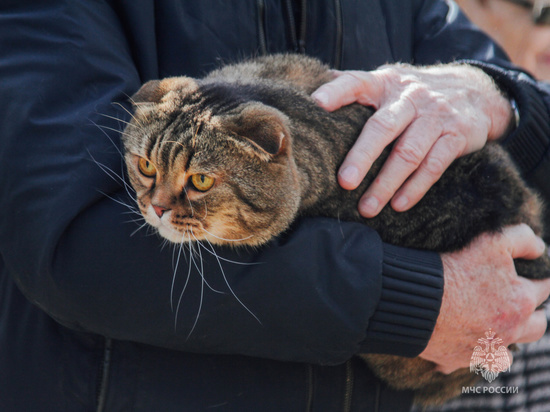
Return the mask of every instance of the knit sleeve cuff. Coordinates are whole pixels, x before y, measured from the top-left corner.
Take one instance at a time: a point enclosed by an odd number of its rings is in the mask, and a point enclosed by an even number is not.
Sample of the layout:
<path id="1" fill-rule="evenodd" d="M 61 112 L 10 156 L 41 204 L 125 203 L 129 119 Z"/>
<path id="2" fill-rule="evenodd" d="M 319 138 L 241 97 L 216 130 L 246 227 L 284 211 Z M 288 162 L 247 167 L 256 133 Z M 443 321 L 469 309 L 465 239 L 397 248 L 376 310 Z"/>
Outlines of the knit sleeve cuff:
<path id="1" fill-rule="evenodd" d="M 548 151 L 550 147 L 550 113 L 536 85 L 536 81 L 523 72 L 504 69 L 494 65 L 476 61 L 464 61 L 481 69 L 491 77 L 504 94 L 516 101 L 519 114 L 520 121 L 516 129 L 502 140 L 501 144 L 509 153 L 526 178 L 530 177 L 548 155 Z M 547 177 L 545 175 L 545 186 Z"/>
<path id="2" fill-rule="evenodd" d="M 517 128 L 500 142 L 510 155 L 528 184 L 537 190 L 542 197 L 546 204 L 550 204 L 550 186 L 547 181 L 550 174 L 550 105 L 548 96 L 550 89 L 547 84 L 539 83 L 526 74 L 520 71 L 507 70 L 500 67 L 485 63 L 473 61 L 464 62 L 478 67 L 490 75 L 503 92 L 516 101 L 520 120 Z M 546 242 L 550 242 L 550 210 L 547 206 L 544 216 L 544 225 L 547 229 L 544 238 Z"/>
<path id="3" fill-rule="evenodd" d="M 416 356 L 424 350 L 432 334 L 440 309 L 444 284 L 442 263 L 439 254 L 432 252 L 412 250 L 384 244 L 382 287 L 381 296 L 377 307 L 369 322 L 366 338 L 361 347 L 362 353 L 380 353 L 411 357 Z"/>

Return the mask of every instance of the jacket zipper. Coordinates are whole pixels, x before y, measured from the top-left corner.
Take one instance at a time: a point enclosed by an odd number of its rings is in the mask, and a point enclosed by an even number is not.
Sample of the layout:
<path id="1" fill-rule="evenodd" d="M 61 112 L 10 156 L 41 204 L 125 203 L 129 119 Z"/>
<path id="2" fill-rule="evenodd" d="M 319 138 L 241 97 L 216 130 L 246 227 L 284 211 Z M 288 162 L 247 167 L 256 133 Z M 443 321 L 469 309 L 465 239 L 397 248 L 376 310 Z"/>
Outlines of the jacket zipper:
<path id="1" fill-rule="evenodd" d="M 297 25 L 294 12 L 293 0 L 285 0 L 286 11 L 288 16 L 290 40 L 294 51 L 300 53 L 305 53 L 307 22 L 307 0 L 301 0 L 299 5 L 300 9 L 300 18 L 299 25 Z"/>
<path id="2" fill-rule="evenodd" d="M 299 29 L 298 48 L 299 53 L 305 53 L 306 40 L 307 26 L 307 0 L 301 0 L 301 17 Z"/>
<path id="3" fill-rule="evenodd" d="M 352 361 L 348 360 L 346 363 L 346 375 L 345 388 L 343 408 L 343 412 L 351 412 L 354 379 L 354 374 L 353 370 Z"/>
<path id="4" fill-rule="evenodd" d="M 262 55 L 267 55 L 267 43 L 264 20 L 265 18 L 265 0 L 257 0 L 258 18 L 257 25 L 258 23 L 258 33 L 259 39 L 260 51 Z"/>
<path id="5" fill-rule="evenodd" d="M 298 37 L 291 0 L 286 0 L 285 2 L 289 19 L 289 25 L 291 41 L 295 50 L 301 53 L 305 53 L 307 29 L 307 0 L 301 0 L 301 14 L 299 32 L 299 37 Z M 343 42 L 343 23 L 341 5 L 341 0 L 334 0 L 335 14 L 336 35 L 334 57 L 334 68 L 339 69 L 341 66 Z M 265 0 L 257 0 L 257 20 L 260 51 L 262 55 L 267 55 L 267 40 L 265 28 Z"/>
<path id="6" fill-rule="evenodd" d="M 342 61 L 343 35 L 343 23 L 341 5 L 341 0 L 334 0 L 335 12 L 336 35 L 336 39 L 334 59 L 334 69 L 340 69 Z"/>
<path id="7" fill-rule="evenodd" d="M 295 52 L 298 52 L 298 44 L 296 28 L 296 23 L 294 14 L 294 10 L 292 0 L 285 0 L 285 4 L 288 18 L 288 23 L 291 43 L 293 48 Z"/>
<path id="8" fill-rule="evenodd" d="M 105 338 L 104 348 L 102 361 L 100 366 L 100 370 L 98 382 L 97 403 L 97 407 L 96 412 L 104 412 L 106 404 L 110 369 L 111 364 L 112 344 L 112 339 L 108 338 Z"/>

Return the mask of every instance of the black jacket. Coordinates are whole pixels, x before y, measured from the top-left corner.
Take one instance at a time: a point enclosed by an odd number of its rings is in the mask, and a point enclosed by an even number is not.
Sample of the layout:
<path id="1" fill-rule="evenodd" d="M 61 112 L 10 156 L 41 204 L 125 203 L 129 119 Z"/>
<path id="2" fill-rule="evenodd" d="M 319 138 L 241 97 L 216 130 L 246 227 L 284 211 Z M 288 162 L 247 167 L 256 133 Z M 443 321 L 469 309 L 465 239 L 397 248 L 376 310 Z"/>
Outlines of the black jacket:
<path id="1" fill-rule="evenodd" d="M 436 253 L 407 250 L 382 244 L 376 233 L 362 225 L 321 218 L 301 220 L 285 235 L 258 251 L 215 249 L 220 258 L 202 249 L 204 279 L 183 251 L 177 275 L 173 276 L 180 249 L 168 247 L 137 224 L 124 205 L 133 203 L 121 184 L 122 169 L 118 132 L 129 117 L 127 99 L 148 79 L 179 75 L 199 76 L 223 62 L 261 53 L 303 51 L 342 69 L 372 69 L 384 63 L 399 61 L 421 64 L 473 58 L 519 103 L 522 121 L 517 131 L 505 141 L 528 178 L 542 189 L 548 170 L 548 98 L 528 76 L 508 69 L 501 52 L 447 3 L 424 0 L 295 2 L 279 0 L 200 1 L 154 0 L 63 0 L 3 1 L 0 5 L 0 184 L 0 411 L 197 411 L 201 410 L 266 411 L 407 410 L 411 394 L 393 392 L 373 378 L 361 362 L 348 360 L 358 352 L 378 352 L 414 356 L 425 348 L 437 317 L 443 288 L 441 262 Z"/>

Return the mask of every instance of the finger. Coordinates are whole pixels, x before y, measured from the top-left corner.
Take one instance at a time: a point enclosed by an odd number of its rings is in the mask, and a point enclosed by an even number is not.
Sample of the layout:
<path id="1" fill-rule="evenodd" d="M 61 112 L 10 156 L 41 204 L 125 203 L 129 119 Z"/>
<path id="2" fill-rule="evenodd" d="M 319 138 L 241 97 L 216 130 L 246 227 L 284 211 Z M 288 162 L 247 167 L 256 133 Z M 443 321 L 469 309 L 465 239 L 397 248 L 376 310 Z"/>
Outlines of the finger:
<path id="1" fill-rule="evenodd" d="M 546 279 L 536 280 L 527 280 L 533 284 L 536 301 L 535 307 L 538 308 L 542 305 L 547 301 L 550 294 L 550 278 Z"/>
<path id="2" fill-rule="evenodd" d="M 439 138 L 441 131 L 441 127 L 434 125 L 432 120 L 423 117 L 414 121 L 407 129 L 397 141 L 379 173 L 361 199 L 359 206 L 360 213 L 366 217 L 372 217 L 379 213 L 382 208 L 387 204 L 397 191 L 409 177 L 422 163 L 434 143 Z"/>
<path id="3" fill-rule="evenodd" d="M 503 230 L 503 235 L 507 238 L 510 243 L 510 250 L 512 258 L 536 259 L 544 253 L 545 249 L 545 245 L 543 240 L 534 234 L 533 230 L 527 224 L 521 224 L 507 227 Z"/>
<path id="4" fill-rule="evenodd" d="M 418 168 L 396 193 L 392 200 L 392 207 L 397 211 L 404 211 L 409 209 L 417 203 L 440 178 L 445 171 L 457 157 L 461 155 L 465 147 L 466 141 L 455 135 L 446 134 L 438 139 L 434 144 Z"/>
<path id="5" fill-rule="evenodd" d="M 333 111 L 338 109 L 343 106 L 356 102 L 365 105 L 372 105 L 378 107 L 378 96 L 382 96 L 383 83 L 377 80 L 375 76 L 368 72 L 356 72 L 349 71 L 345 72 L 335 72 L 336 78 L 318 88 L 311 96 L 320 106 L 329 111 Z"/>
<path id="6" fill-rule="evenodd" d="M 534 312 L 525 323 L 520 327 L 519 338 L 514 342 L 519 343 L 523 343 L 534 342 L 542 338 L 547 328 L 547 317 L 544 309 L 541 309 Z"/>
<path id="7" fill-rule="evenodd" d="M 340 168 L 338 178 L 340 184 L 344 189 L 351 190 L 355 189 L 362 181 L 370 168 L 374 162 L 380 155 L 387 145 L 390 143 L 404 131 L 414 119 L 416 114 L 416 109 L 408 99 L 399 100 L 380 109 L 368 120 L 358 138 L 346 157 Z"/>

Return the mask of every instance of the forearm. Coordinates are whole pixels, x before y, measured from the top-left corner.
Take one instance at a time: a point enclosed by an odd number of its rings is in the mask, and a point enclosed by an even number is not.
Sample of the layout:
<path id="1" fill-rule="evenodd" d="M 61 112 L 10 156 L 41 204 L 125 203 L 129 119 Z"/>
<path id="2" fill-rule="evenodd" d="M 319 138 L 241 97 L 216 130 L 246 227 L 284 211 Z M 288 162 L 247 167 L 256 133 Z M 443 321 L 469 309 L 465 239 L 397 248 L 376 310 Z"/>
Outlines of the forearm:
<path id="1" fill-rule="evenodd" d="M 519 113 L 519 123 L 511 133 L 500 141 L 503 147 L 508 151 L 528 183 L 537 190 L 546 202 L 550 201 L 550 186 L 547 181 L 550 173 L 550 96 L 548 87 L 535 81 L 529 76 L 519 71 L 508 70 L 492 65 L 476 63 L 491 76 L 505 94 L 516 101 Z M 550 213 L 546 212 L 547 225 L 550 224 Z"/>
<path id="2" fill-rule="evenodd" d="M 401 250 L 390 246 L 383 248 L 375 233 L 356 224 L 347 224 L 328 219 L 313 219 L 299 222 L 287 238 L 276 240 L 256 253 L 225 249 L 214 249 L 219 258 L 204 250 L 195 256 L 202 261 L 193 265 L 184 249 L 177 272 L 172 267 L 178 258 L 170 248 L 159 249 L 159 239 L 140 233 L 130 237 L 136 226 L 130 223 L 120 223 L 124 208 L 106 200 L 75 219 L 58 244 L 52 274 L 56 278 L 57 290 L 50 289 L 38 300 L 47 301 L 47 311 L 65 325 L 125 340 L 137 341 L 181 350 L 211 353 L 225 353 L 326 364 L 339 363 L 359 352 L 380 352 L 413 356 L 424 350 L 438 315 L 442 289 L 441 265 L 437 254 Z M 385 276 L 379 276 L 384 267 Z"/>
<path id="3" fill-rule="evenodd" d="M 547 204 L 550 200 L 550 186 L 547 178 L 550 174 L 550 87 L 534 80 L 511 64 L 502 50 L 484 33 L 470 23 L 454 4 L 451 8 L 448 3 L 425 0 L 418 14 L 416 35 L 415 64 L 433 64 L 437 62 L 463 61 L 480 68 L 492 77 L 499 88 L 510 98 L 515 100 L 519 109 L 520 121 L 516 129 L 501 142 L 509 152 L 521 171 L 524 178 L 539 192 Z M 550 225 L 550 212 L 546 212 L 546 226 Z"/>
<path id="4" fill-rule="evenodd" d="M 117 201 L 134 206 L 121 181 L 123 177 L 118 131 L 129 114 L 119 106 L 140 86 L 141 80 L 117 17 L 104 2 L 88 6 L 72 2 L 56 8 L 49 3 L 37 12 L 5 13 L 0 23 L 1 44 L 15 50 L 1 60 L 0 73 L 7 80 L 0 85 L 0 113 L 4 127 L 0 150 L 0 159 L 8 171 L 0 188 L 0 203 L 6 212 L 0 219 L 0 249 L 8 270 L 27 298 L 64 325 L 83 331 L 180 350 L 238 354 L 323 363 L 339 363 L 362 350 L 368 350 L 367 325 L 374 316 L 382 294 L 384 252 L 377 234 L 361 225 L 322 219 L 300 223 L 289 235 L 258 251 L 215 250 L 221 259 L 196 245 L 195 263 L 189 263 L 189 251 L 162 247 L 157 236 L 147 236 L 147 228 L 137 232 L 128 209 Z M 421 337 L 414 342 L 416 353 L 427 343 L 430 332 L 423 323 Z M 407 339 L 392 345 L 391 352 L 412 354 Z M 412 265 L 411 271 L 421 276 L 432 276 L 432 267 L 425 268 Z M 426 319 L 434 324 L 438 308 L 438 299 L 435 304 Z M 377 348 L 384 348 L 384 331 L 377 335 Z M 415 296 L 409 296 L 412 302 L 403 306 L 403 316 L 407 316 Z M 381 330 L 371 325 L 371 332 Z"/>

